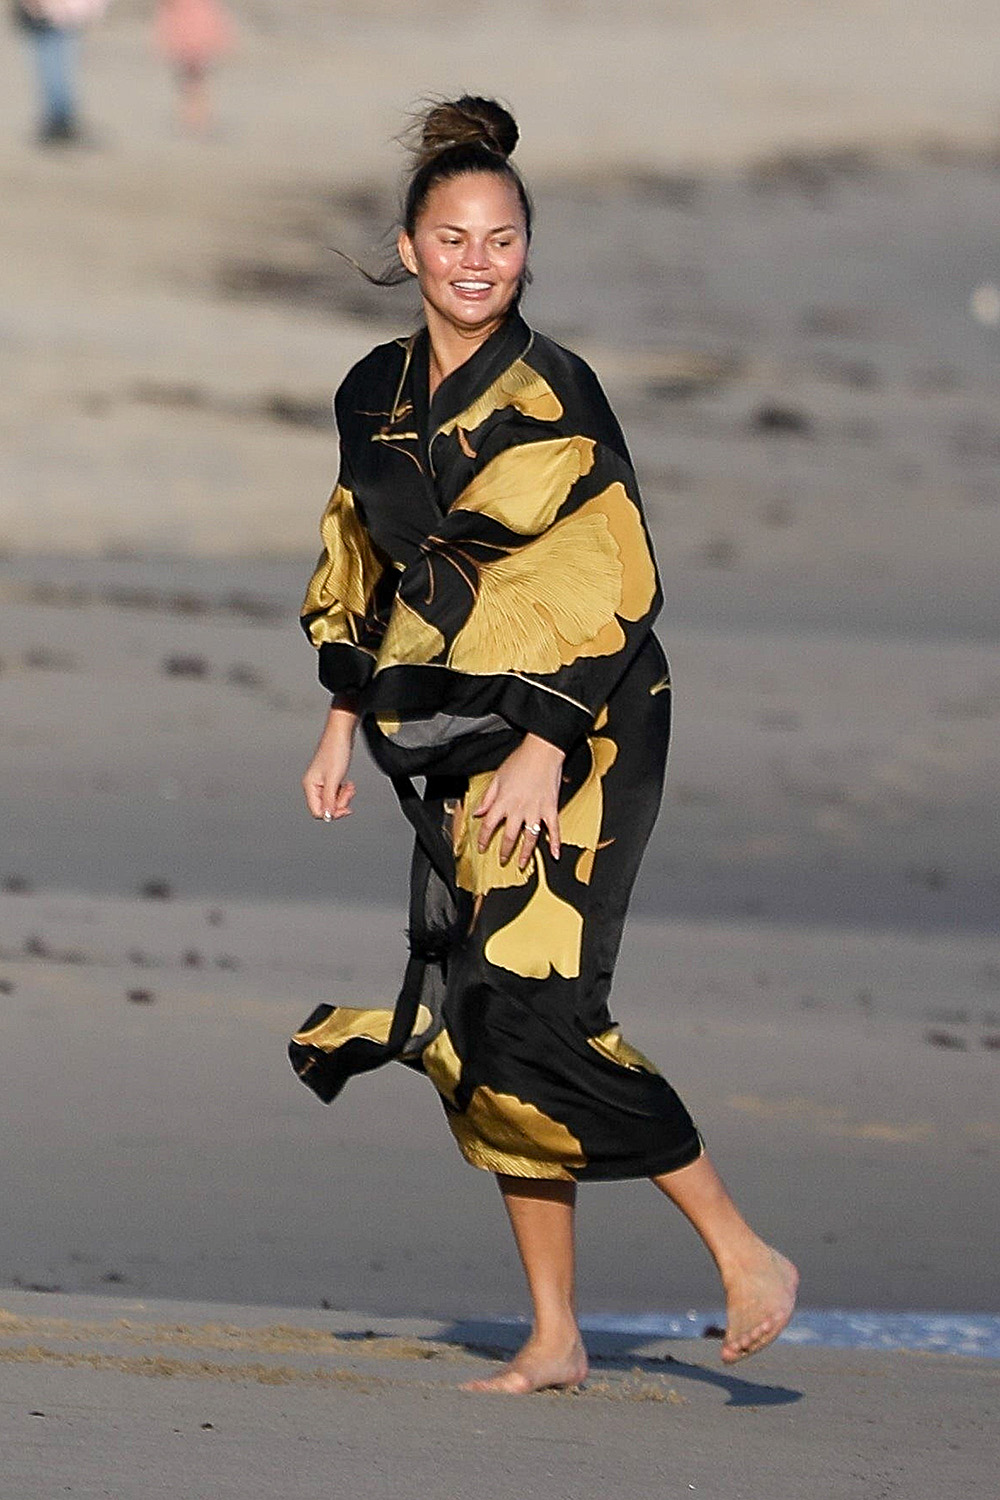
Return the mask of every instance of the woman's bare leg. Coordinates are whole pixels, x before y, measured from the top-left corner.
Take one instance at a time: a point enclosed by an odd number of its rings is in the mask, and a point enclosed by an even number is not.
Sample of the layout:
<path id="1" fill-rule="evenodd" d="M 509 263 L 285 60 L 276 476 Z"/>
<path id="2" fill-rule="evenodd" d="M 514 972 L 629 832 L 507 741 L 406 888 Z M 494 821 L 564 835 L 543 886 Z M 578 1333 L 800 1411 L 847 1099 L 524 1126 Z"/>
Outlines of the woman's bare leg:
<path id="1" fill-rule="evenodd" d="M 706 1154 L 686 1167 L 652 1178 L 655 1185 L 686 1215 L 714 1258 L 722 1280 L 727 1300 L 727 1329 L 722 1348 L 723 1361 L 734 1362 L 767 1347 L 788 1323 L 794 1307 L 799 1275 L 793 1264 L 758 1237 L 739 1212 Z"/>
<path id="2" fill-rule="evenodd" d="M 204 67 L 194 63 L 183 65 L 179 71 L 180 111 L 182 125 L 188 133 L 202 137 L 207 133 L 211 120 L 207 73 Z"/>
<path id="3" fill-rule="evenodd" d="M 525 1394 L 548 1387 L 571 1387 L 585 1379 L 589 1365 L 575 1316 L 575 1261 L 574 1218 L 576 1187 L 575 1182 L 515 1178 L 498 1174 L 497 1181 L 502 1193 L 528 1283 L 533 1312 L 533 1327 L 526 1343 L 505 1369 L 492 1378 L 467 1383 L 464 1389 L 509 1394 Z"/>

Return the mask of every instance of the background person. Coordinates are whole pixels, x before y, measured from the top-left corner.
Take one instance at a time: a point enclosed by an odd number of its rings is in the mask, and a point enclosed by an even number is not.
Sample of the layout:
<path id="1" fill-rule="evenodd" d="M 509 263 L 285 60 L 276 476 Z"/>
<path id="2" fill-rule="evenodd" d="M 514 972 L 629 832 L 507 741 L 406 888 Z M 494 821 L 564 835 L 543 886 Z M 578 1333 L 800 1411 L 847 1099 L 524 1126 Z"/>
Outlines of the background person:
<path id="1" fill-rule="evenodd" d="M 81 137 L 76 83 L 82 27 L 103 15 L 107 0 L 15 0 L 14 11 L 15 20 L 26 37 L 34 58 L 40 106 L 38 141 L 46 146 L 76 143 Z"/>
<path id="2" fill-rule="evenodd" d="M 212 113 L 209 85 L 210 70 L 234 46 L 235 30 L 230 16 L 218 0 L 158 0 L 155 22 L 155 34 L 157 45 L 172 69 L 178 89 L 179 115 L 182 127 L 194 135 L 205 135 L 212 125 Z"/>

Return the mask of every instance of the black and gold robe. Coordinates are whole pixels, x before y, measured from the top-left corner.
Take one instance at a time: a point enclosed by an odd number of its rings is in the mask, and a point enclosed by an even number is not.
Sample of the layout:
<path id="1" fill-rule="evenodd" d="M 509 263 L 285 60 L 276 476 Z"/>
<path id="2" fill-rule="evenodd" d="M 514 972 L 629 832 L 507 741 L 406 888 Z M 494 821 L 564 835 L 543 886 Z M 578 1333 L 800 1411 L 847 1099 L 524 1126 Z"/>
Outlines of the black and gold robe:
<path id="1" fill-rule="evenodd" d="M 332 693 L 355 692 L 364 735 L 377 764 L 391 776 L 417 829 L 411 889 L 410 958 L 396 1011 L 321 1006 L 292 1040 L 295 1070 L 328 1102 L 347 1077 L 394 1057 L 426 1073 L 438 1089 L 460 1150 L 473 1165 L 511 1175 L 542 1178 L 620 1178 L 670 1171 L 697 1158 L 701 1143 L 684 1105 L 651 1063 L 627 1043 L 608 1012 L 608 997 L 630 893 L 658 809 L 669 738 L 670 688 L 666 659 L 650 629 L 660 604 L 659 583 L 626 442 L 598 382 L 583 361 L 534 331 L 515 313 L 429 397 L 427 331 L 376 348 L 351 371 L 335 397 L 342 467 L 321 527 L 324 548 L 303 604 L 303 626 L 319 653 L 319 678 Z M 562 857 L 554 861 L 543 836 L 525 870 L 499 860 L 500 833 L 480 854 L 474 811 L 498 765 L 530 730 L 566 752 L 560 801 Z M 427 777 L 423 800 L 413 794 L 411 775 Z"/>

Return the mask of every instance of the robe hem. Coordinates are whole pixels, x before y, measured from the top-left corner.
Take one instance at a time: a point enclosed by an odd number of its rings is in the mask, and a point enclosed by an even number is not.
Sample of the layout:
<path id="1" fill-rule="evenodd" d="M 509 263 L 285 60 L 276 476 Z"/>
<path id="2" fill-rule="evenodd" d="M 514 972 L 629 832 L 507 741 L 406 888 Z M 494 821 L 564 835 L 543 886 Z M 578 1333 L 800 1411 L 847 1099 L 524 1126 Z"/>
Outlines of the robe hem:
<path id="1" fill-rule="evenodd" d="M 694 1140 L 670 1151 L 629 1162 L 623 1161 L 609 1164 L 589 1163 L 584 1166 L 573 1166 L 556 1162 L 534 1162 L 525 1157 L 501 1152 L 488 1147 L 478 1149 L 455 1139 L 463 1158 L 477 1169 L 528 1180 L 603 1181 L 621 1181 L 654 1177 L 677 1170 L 692 1164 L 701 1157 L 705 1149 L 701 1136 L 697 1135 Z"/>

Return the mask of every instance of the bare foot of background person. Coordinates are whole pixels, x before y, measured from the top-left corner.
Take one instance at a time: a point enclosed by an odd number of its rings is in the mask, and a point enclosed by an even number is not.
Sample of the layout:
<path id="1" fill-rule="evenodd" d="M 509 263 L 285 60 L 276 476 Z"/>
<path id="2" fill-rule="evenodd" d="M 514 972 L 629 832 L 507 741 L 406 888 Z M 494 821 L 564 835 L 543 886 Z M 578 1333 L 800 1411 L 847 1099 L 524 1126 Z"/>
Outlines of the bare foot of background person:
<path id="1" fill-rule="evenodd" d="M 777 1251 L 761 1242 L 759 1256 L 726 1281 L 727 1309 L 727 1330 L 722 1349 L 723 1362 L 733 1363 L 760 1351 L 773 1341 L 787 1325 L 794 1309 L 799 1279 L 796 1267 Z"/>
<path id="2" fill-rule="evenodd" d="M 464 1383 L 460 1389 L 475 1392 L 522 1395 L 550 1388 L 568 1389 L 581 1384 L 586 1377 L 589 1369 L 586 1352 L 582 1342 L 578 1337 L 569 1350 L 558 1351 L 530 1339 L 509 1364 L 494 1376 Z"/>

